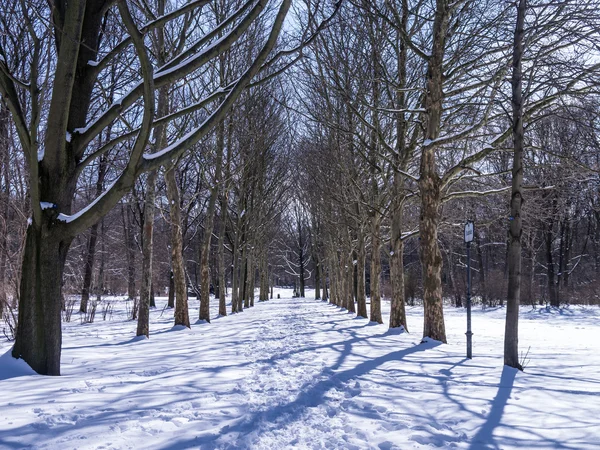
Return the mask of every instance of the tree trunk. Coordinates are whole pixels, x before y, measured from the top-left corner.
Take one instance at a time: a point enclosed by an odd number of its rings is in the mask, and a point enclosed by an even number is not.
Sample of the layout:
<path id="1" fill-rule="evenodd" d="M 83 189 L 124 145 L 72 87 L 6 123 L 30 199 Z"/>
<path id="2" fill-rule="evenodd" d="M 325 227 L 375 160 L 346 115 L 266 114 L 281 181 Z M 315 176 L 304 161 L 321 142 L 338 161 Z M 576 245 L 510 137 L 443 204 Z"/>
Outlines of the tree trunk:
<path id="1" fill-rule="evenodd" d="M 321 274 L 320 259 L 316 255 L 313 259 L 315 266 L 314 271 L 315 269 L 315 299 L 317 300 L 321 299 L 320 282 L 321 284 Z"/>
<path id="2" fill-rule="evenodd" d="M 546 226 L 545 239 L 545 247 L 547 271 L 547 283 L 550 305 L 554 307 L 559 307 L 559 300 L 557 292 L 557 284 L 555 278 L 555 265 L 553 257 L 553 243 L 554 239 L 553 224 L 553 220 L 550 220 Z"/>
<path id="3" fill-rule="evenodd" d="M 248 292 L 249 304 L 250 308 L 254 306 L 255 289 L 256 275 L 256 260 L 252 252 L 250 259 L 249 265 L 250 269 L 249 284 L 247 291 Z"/>
<path id="4" fill-rule="evenodd" d="M 370 280 L 370 294 L 371 298 L 370 303 L 370 321 L 372 322 L 383 323 L 381 312 L 380 280 L 381 278 L 381 239 L 380 235 L 381 219 L 379 212 L 375 212 L 372 217 L 371 242 L 371 257 Z"/>
<path id="5" fill-rule="evenodd" d="M 509 234 L 508 269 L 509 273 L 504 348 L 504 363 L 511 367 L 523 369 L 519 362 L 518 347 L 518 326 L 521 282 L 521 266 L 522 262 L 521 253 L 522 222 L 521 211 L 523 199 L 522 191 L 523 173 L 523 154 L 524 140 L 523 117 L 522 80 L 522 67 L 524 24 L 526 8 L 526 0 L 519 0 L 517 8 L 517 20 L 514 36 L 512 86 L 512 107 L 513 111 L 512 124 L 512 131 L 514 148 L 512 174 L 511 203 L 511 210 Z"/>
<path id="6" fill-rule="evenodd" d="M 150 306 L 151 308 L 155 308 L 156 307 L 155 298 L 154 283 L 151 283 L 150 296 Z"/>
<path id="7" fill-rule="evenodd" d="M 92 280 L 95 252 L 98 230 L 98 224 L 94 224 L 91 229 L 88 244 L 82 291 L 80 306 L 79 311 L 83 313 L 87 313 L 88 304 L 89 300 Z"/>
<path id="8" fill-rule="evenodd" d="M 433 31 L 432 50 L 428 65 L 425 104 L 426 127 L 420 165 L 419 189 L 421 196 L 421 208 L 419 226 L 420 248 L 420 256 L 422 269 L 424 312 L 424 327 L 423 336 L 428 337 L 446 343 L 446 339 L 443 309 L 442 284 L 441 280 L 442 258 L 438 242 L 439 208 L 441 201 L 441 181 L 436 169 L 435 140 L 439 137 L 441 118 L 443 107 L 443 64 L 449 16 L 448 0 L 437 0 Z"/>
<path id="9" fill-rule="evenodd" d="M 477 252 L 477 256 L 479 271 L 479 281 L 480 279 L 479 293 L 481 297 L 483 306 L 488 304 L 486 278 L 485 268 L 480 234 L 476 230 L 475 234 Z"/>
<path id="10" fill-rule="evenodd" d="M 329 298 L 329 294 L 327 285 L 327 281 L 329 277 L 329 271 L 327 270 L 327 266 L 326 264 L 322 267 L 324 268 L 324 272 L 322 278 L 322 284 L 323 300 L 328 302 Z"/>
<path id="11" fill-rule="evenodd" d="M 144 221 L 142 251 L 142 274 L 138 316 L 137 331 L 136 335 L 149 337 L 149 322 L 150 302 L 152 283 L 153 243 L 154 215 L 155 205 L 155 187 L 157 174 L 156 170 L 149 172 L 145 186 L 147 190 L 144 203 Z"/>
<path id="12" fill-rule="evenodd" d="M 80 312 L 85 313 L 87 312 L 94 266 L 95 253 L 98 234 L 98 223 L 95 223 L 91 228 L 88 245 L 84 277 L 84 281 L 82 289 L 82 296 L 80 304 Z M 98 176 L 96 184 L 95 197 L 97 198 L 102 194 L 104 187 L 104 180 L 106 172 L 106 156 L 101 156 L 98 169 Z"/>
<path id="13" fill-rule="evenodd" d="M 393 253 L 390 260 L 390 272 L 392 288 L 392 295 L 389 328 L 403 327 L 405 331 L 408 331 L 406 318 L 405 295 L 405 283 L 403 257 L 404 247 L 404 243 L 400 236 L 392 231 Z"/>
<path id="14" fill-rule="evenodd" d="M 96 288 L 97 290 L 97 303 L 99 303 L 104 292 L 105 282 L 104 284 L 105 274 L 105 267 L 106 251 L 105 244 L 106 240 L 105 223 L 104 219 L 102 219 L 100 227 L 101 229 L 101 246 L 100 265 L 98 273 L 98 280 Z"/>
<path id="15" fill-rule="evenodd" d="M 404 243 L 402 239 L 402 226 L 404 201 L 400 200 L 400 194 L 399 189 L 401 189 L 401 174 L 394 174 L 394 184 L 398 186 L 394 191 L 394 207 L 392 213 L 391 240 L 390 274 L 392 289 L 392 293 L 389 328 L 394 328 L 403 327 L 407 332 L 408 330 L 406 319 L 404 267 L 403 260 Z"/>
<path id="16" fill-rule="evenodd" d="M 28 227 L 23 257 L 18 314 L 18 323 L 12 355 L 16 358 L 22 358 L 40 375 L 60 375 L 60 362 L 62 338 L 61 321 L 62 283 L 63 272 L 70 241 L 64 240 L 53 225 L 54 219 L 44 214 L 42 226 L 38 226 L 35 222 Z"/>
<path id="17" fill-rule="evenodd" d="M 164 176 L 166 185 L 167 195 L 170 207 L 171 247 L 171 263 L 173 271 L 173 280 L 175 291 L 175 305 L 174 324 L 190 327 L 187 287 L 185 272 L 185 263 L 183 253 L 183 235 L 181 221 L 181 204 L 179 190 L 176 181 L 175 167 L 174 166 L 167 169 Z"/>
<path id="18" fill-rule="evenodd" d="M 216 153 L 215 176 L 214 184 L 211 188 L 209 202 L 207 208 L 205 225 L 204 230 L 204 239 L 202 245 L 200 264 L 201 279 L 200 280 L 200 304 L 199 319 L 204 320 L 210 323 L 210 269 L 209 264 L 212 236 L 214 228 L 214 221 L 216 209 L 216 204 L 219 194 L 219 185 L 223 183 L 222 176 L 222 164 L 224 145 L 224 122 L 220 121 L 217 127 L 217 135 L 215 153 Z"/>
<path id="19" fill-rule="evenodd" d="M 352 253 L 348 245 L 346 252 L 346 258 L 345 260 L 346 264 L 345 278 L 347 298 L 347 310 L 352 313 L 356 313 L 355 299 L 354 294 L 354 266 L 352 257 Z M 349 243 L 351 246 L 351 241 Z"/>
<path id="20" fill-rule="evenodd" d="M 249 308 L 248 287 L 248 279 L 249 275 L 248 266 L 249 265 L 248 260 L 246 245 L 244 245 L 244 249 L 242 253 L 241 279 L 240 284 L 240 288 L 241 294 L 239 300 L 239 309 L 241 312 L 245 308 Z"/>
<path id="21" fill-rule="evenodd" d="M 239 303 L 239 285 L 240 277 L 238 241 L 238 237 L 236 232 L 235 242 L 233 246 L 232 253 L 232 289 L 231 312 L 233 313 L 240 312 L 242 311 L 238 311 Z"/>
<path id="22" fill-rule="evenodd" d="M 564 260 L 563 266 L 561 270 L 562 274 L 562 286 L 567 292 L 567 297 L 566 302 L 569 303 L 569 296 L 568 291 L 569 287 L 570 265 L 571 251 L 573 235 L 572 233 L 570 220 L 567 217 L 565 227 L 565 237 Z"/>
<path id="23" fill-rule="evenodd" d="M 357 237 L 357 247 L 356 256 L 357 260 L 356 267 L 356 271 L 357 277 L 356 281 L 357 290 L 356 288 L 357 312 L 358 317 L 368 318 L 366 303 L 366 285 L 365 274 L 366 256 L 364 232 L 360 229 L 359 229 Z"/>
<path id="24" fill-rule="evenodd" d="M 9 150 L 8 131 L 10 118 L 8 110 L 2 101 L 0 104 L 0 185 L 3 178 L 4 180 L 4 192 L 0 191 L 0 206 L 2 209 L 0 215 L 4 220 L 0 220 L 0 322 L 3 318 L 4 308 L 8 305 L 7 300 L 6 276 L 8 256 L 8 222 L 10 206 L 11 179 L 9 173 L 9 161 L 10 163 Z"/>
<path id="25" fill-rule="evenodd" d="M 219 293 L 219 316 L 227 316 L 226 303 L 226 280 L 225 257 L 225 243 L 226 205 L 224 205 L 224 201 L 222 198 L 220 209 L 220 222 L 218 240 L 218 269 L 219 281 L 218 285 Z"/>
<path id="26" fill-rule="evenodd" d="M 129 208 L 122 204 L 122 212 L 124 232 L 125 241 L 127 253 L 127 269 L 128 291 L 128 299 L 134 301 L 136 296 L 135 281 L 135 257 L 136 253 L 135 248 L 135 244 L 133 234 L 133 228 L 131 222 L 131 213 Z M 137 316 L 137 309 L 134 307 L 132 318 L 135 320 Z"/>
<path id="27" fill-rule="evenodd" d="M 169 272 L 169 277 L 168 296 L 168 300 L 167 307 L 170 308 L 174 308 L 175 306 L 175 285 L 173 272 L 172 268 Z"/>

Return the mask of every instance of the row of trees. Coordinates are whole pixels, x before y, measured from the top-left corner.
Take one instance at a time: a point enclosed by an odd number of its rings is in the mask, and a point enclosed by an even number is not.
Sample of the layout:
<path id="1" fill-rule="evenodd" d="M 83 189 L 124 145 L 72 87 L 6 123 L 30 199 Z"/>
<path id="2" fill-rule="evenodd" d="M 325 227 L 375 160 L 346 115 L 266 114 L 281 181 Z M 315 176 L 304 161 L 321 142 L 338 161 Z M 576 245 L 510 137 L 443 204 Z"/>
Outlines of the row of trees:
<path id="1" fill-rule="evenodd" d="M 311 283 L 317 295 L 381 324 L 381 300 L 388 285 L 391 303 L 390 327 L 407 327 L 405 304 L 422 298 L 425 317 L 423 335 L 445 342 L 443 297 L 463 304 L 465 257 L 459 235 L 466 218 L 476 221 L 476 293 L 486 305 L 507 303 L 505 363 L 518 368 L 518 303 L 546 300 L 552 305 L 584 299 L 597 288 L 600 247 L 598 120 L 598 1 L 592 0 L 549 3 L 540 1 L 408 0 L 302 1 L 295 4 L 293 20 L 284 25 L 292 0 L 244 0 L 29 2 L 12 0 L 2 5 L 0 43 L 0 208 L 0 308 L 19 305 L 14 353 L 41 374 L 60 374 L 61 322 L 64 294 L 81 293 L 80 312 L 85 313 L 106 292 L 127 292 L 138 320 L 138 335 L 149 335 L 149 310 L 153 294 L 167 286 L 175 324 L 189 326 L 188 290 L 201 299 L 198 319 L 209 321 L 210 285 L 219 299 L 219 314 L 226 314 L 225 291 L 231 285 L 232 313 L 253 305 L 255 286 L 260 286 L 259 300 L 266 300 L 273 282 L 294 283 L 300 296 Z"/>
<path id="2" fill-rule="evenodd" d="M 82 311 L 87 308 L 98 237 L 107 234 L 108 218 L 119 213 L 114 207 L 120 204 L 128 258 L 129 294 L 133 294 L 135 246 L 142 248 L 138 334 L 148 335 L 148 311 L 152 288 L 154 230 L 158 180 L 163 178 L 168 202 L 173 267 L 176 296 L 175 322 L 190 326 L 187 318 L 183 226 L 192 210 L 203 210 L 196 202 L 206 200 L 199 265 L 201 298 L 200 318 L 208 321 L 209 273 L 208 262 L 218 202 L 220 215 L 219 239 L 222 250 L 228 238 L 234 267 L 234 303 L 239 311 L 248 297 L 244 290 L 253 267 L 261 266 L 264 279 L 264 250 L 285 184 L 281 182 L 283 156 L 278 151 L 289 136 L 273 94 L 276 75 L 286 69 L 315 37 L 290 26 L 284 40 L 277 41 L 291 5 L 291 0 L 150 2 L 95 0 L 82 1 L 22 2 L 16 0 L 3 3 L 0 43 L 0 96 L 10 115 L 10 146 L 19 150 L 17 160 L 2 164 L 26 169 L 19 175 L 31 215 L 24 243 L 21 271 L 11 279 L 19 279 L 18 320 L 13 356 L 23 359 L 40 374 L 60 375 L 62 288 L 69 251 L 75 239 L 91 227 L 86 250 Z M 309 26 L 334 14 L 336 6 L 309 3 L 298 11 L 296 22 Z M 209 196 L 186 199 L 177 188 L 191 173 L 181 174 L 180 164 L 192 169 Z M 219 256 L 220 276 L 224 274 L 224 258 Z M 196 155 L 196 161 L 186 160 L 188 154 Z M 139 241 L 133 222 L 140 226 Z M 241 208 L 231 215 L 230 205 Z M 182 215 L 181 204 L 191 208 Z"/>
<path id="3" fill-rule="evenodd" d="M 302 169 L 302 198 L 316 234 L 316 263 L 325 266 L 330 280 L 331 301 L 355 312 L 381 324 L 381 278 L 387 265 L 391 287 L 390 327 L 408 327 L 405 312 L 406 294 L 415 288 L 406 284 L 406 273 L 415 278 L 414 266 L 420 265 L 420 290 L 425 316 L 423 335 L 445 342 L 443 291 L 460 305 L 463 300 L 465 255 L 460 237 L 465 220 L 475 220 L 477 229 L 475 262 L 479 295 L 486 304 L 507 304 L 505 363 L 518 368 L 518 306 L 522 299 L 529 303 L 546 300 L 552 305 L 579 300 L 588 301 L 597 288 L 598 222 L 598 60 L 598 2 L 546 2 L 396 1 L 352 1 L 342 12 L 339 20 L 327 30 L 293 74 L 301 83 L 298 109 L 306 118 L 306 129 L 298 148 Z M 366 272 L 369 279 L 370 311 L 366 311 Z"/>

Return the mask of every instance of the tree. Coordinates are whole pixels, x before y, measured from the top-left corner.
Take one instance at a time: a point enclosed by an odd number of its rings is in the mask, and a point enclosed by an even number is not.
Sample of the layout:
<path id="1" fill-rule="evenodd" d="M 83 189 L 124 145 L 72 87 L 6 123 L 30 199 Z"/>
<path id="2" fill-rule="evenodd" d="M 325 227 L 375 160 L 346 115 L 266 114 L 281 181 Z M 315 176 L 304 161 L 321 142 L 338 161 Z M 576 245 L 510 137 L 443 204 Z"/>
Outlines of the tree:
<path id="1" fill-rule="evenodd" d="M 10 69 L 20 63 L 9 58 L 12 49 L 0 48 L 0 92 L 10 111 L 28 164 L 33 223 L 28 228 L 20 292 L 19 325 L 12 356 L 23 359 L 40 374 L 60 375 L 61 329 L 61 280 L 68 250 L 74 237 L 99 221 L 130 189 L 141 174 L 152 171 L 183 153 L 209 132 L 218 121 L 223 119 L 234 102 L 262 68 L 275 44 L 290 4 L 289 0 L 282 1 L 263 46 L 254 56 L 244 74 L 231 85 L 210 94 L 202 101 L 169 116 L 154 120 L 154 89 L 172 84 L 202 67 L 209 61 L 234 45 L 270 2 L 248 1 L 225 22 L 198 39 L 189 33 L 189 46 L 156 71 L 143 38 L 148 32 L 196 10 L 205 1 L 192 1 L 139 28 L 126 2 L 118 2 L 118 16 L 111 2 L 101 0 L 84 2 L 55 2 L 52 8 L 36 3 L 21 6 L 24 21 L 33 53 L 29 73 L 29 84 L 18 84 Z M 120 142 L 129 142 L 129 156 L 122 171 L 104 193 L 76 214 L 71 213 L 78 179 L 84 167 Z M 105 82 L 101 72 L 133 44 L 142 76 L 141 81 L 132 80 L 130 91 L 103 110 L 90 111 L 90 107 L 97 99 L 96 82 Z M 198 127 L 191 130 L 182 138 L 151 154 L 145 154 L 152 127 L 216 102 L 214 112 Z M 104 17 L 111 22 L 121 21 L 129 35 L 111 49 L 104 47 L 103 22 Z M 52 70 L 52 77 L 47 79 L 50 98 L 48 111 L 42 110 L 38 78 L 46 69 Z M 114 123 L 114 132 L 123 132 L 98 149 L 95 142 L 102 130 Z M 118 121 L 128 113 L 136 125 L 130 132 Z M 30 110 L 25 112 L 19 90 L 28 95 Z M 52 37 L 57 53 L 44 52 Z M 225 30 L 225 37 L 211 46 L 217 33 Z M 53 28 L 42 26 L 40 21 L 49 19 Z M 56 58 L 52 62 L 44 59 L 46 54 Z M 44 136 L 41 147 L 37 136 Z M 40 133 L 41 123 L 45 133 Z"/>

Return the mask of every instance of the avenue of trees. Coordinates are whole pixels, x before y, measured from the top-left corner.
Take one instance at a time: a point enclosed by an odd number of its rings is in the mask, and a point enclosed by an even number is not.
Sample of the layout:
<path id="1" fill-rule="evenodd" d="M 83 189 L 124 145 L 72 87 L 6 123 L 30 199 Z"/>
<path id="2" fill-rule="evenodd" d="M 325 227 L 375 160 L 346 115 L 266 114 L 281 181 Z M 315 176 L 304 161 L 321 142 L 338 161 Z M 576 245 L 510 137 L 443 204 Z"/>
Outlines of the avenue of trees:
<path id="1" fill-rule="evenodd" d="M 86 0 L 7 0 L 0 8 L 0 312 L 6 337 L 14 340 L 13 357 L 24 359 L 38 374 L 59 375 L 63 322 L 79 312 L 80 321 L 93 321 L 98 308 L 107 317 L 112 296 L 126 297 L 138 335 L 150 336 L 149 315 L 155 296 L 167 296 L 175 324 L 187 327 L 195 320 L 210 322 L 210 301 L 218 302 L 220 315 L 239 313 L 259 302 L 273 297 L 273 285 L 292 286 L 299 297 L 313 287 L 315 296 L 382 324 L 382 302 L 390 301 L 389 327 L 415 332 L 406 318 L 406 306 L 423 305 L 423 336 L 445 342 L 444 307 L 465 305 L 466 284 L 463 227 L 467 219 L 476 222 L 472 257 L 474 301 L 482 306 L 506 306 L 505 364 L 521 368 L 518 340 L 519 305 L 599 304 L 600 266 L 600 3 L 596 0 L 549 2 L 541 0 Z M 198 317 L 189 317 L 192 305 L 197 305 Z"/>

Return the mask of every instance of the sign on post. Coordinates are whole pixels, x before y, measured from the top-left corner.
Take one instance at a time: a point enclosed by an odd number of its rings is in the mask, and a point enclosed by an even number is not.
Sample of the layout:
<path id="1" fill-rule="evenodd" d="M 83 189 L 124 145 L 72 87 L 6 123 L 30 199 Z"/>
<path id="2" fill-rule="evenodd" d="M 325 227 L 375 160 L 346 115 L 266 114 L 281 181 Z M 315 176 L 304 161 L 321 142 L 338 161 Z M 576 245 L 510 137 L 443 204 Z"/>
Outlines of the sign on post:
<path id="1" fill-rule="evenodd" d="M 473 241 L 474 233 L 474 224 L 472 221 L 468 221 L 465 225 L 464 232 L 464 239 L 466 243 L 469 243 Z"/>
<path id="2" fill-rule="evenodd" d="M 467 358 L 472 360 L 472 340 L 471 319 L 471 264 L 470 247 L 474 237 L 474 225 L 473 221 L 467 221 L 464 230 L 464 239 L 466 244 L 467 256 L 467 330 L 466 334 L 467 338 Z"/>

